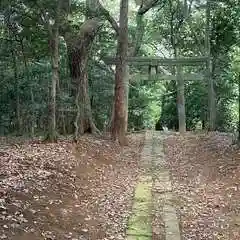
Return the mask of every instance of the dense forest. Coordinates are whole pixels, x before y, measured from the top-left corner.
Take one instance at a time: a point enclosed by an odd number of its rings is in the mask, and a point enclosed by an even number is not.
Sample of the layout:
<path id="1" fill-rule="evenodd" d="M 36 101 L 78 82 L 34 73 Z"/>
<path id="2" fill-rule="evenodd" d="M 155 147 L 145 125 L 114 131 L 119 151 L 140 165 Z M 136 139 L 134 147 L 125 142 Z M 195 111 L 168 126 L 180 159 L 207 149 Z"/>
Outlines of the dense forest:
<path id="1" fill-rule="evenodd" d="M 0 239 L 19 240 L 167 240 L 213 239 L 240 240 L 240 43 L 240 0 L 0 0 L 0 113 Z"/>
<path id="2" fill-rule="evenodd" d="M 0 135 L 25 135 L 34 136 L 43 135 L 53 142 L 59 135 L 73 135 L 77 137 L 87 132 L 98 134 L 110 131 L 114 138 L 120 138 L 128 131 L 150 128 L 160 129 L 164 126 L 177 131 L 179 124 L 186 124 L 186 130 L 205 129 L 235 132 L 238 127 L 238 94 L 240 86 L 240 6 L 237 0 L 208 1 L 200 0 L 137 0 L 133 1 L 89 0 L 84 1 L 78 0 L 67 1 L 59 0 L 2 0 L 0 6 L 0 70 L 1 77 L 0 130 Z M 176 65 L 159 62 L 155 64 L 153 59 L 178 59 L 188 59 L 189 65 Z M 202 63 L 192 64 L 192 58 L 207 56 L 207 67 Z M 178 114 L 184 114 L 177 105 L 181 102 L 185 115 L 178 124 Z M 119 61 L 114 61 L 115 55 Z M 129 63 L 130 59 L 136 59 Z M 144 59 L 148 61 L 140 63 Z M 134 64 L 139 60 L 140 64 Z"/>

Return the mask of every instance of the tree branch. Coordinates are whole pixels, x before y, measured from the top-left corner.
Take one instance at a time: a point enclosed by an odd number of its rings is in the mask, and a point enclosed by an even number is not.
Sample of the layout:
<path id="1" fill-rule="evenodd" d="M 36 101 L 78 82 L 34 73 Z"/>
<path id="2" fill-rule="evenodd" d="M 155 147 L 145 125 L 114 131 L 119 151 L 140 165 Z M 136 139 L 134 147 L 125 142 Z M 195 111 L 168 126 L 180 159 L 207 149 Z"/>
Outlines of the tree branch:
<path id="1" fill-rule="evenodd" d="M 80 50 L 84 53 L 88 48 L 88 46 L 94 38 L 100 28 L 103 24 L 99 18 L 92 18 L 87 20 L 81 25 L 80 30 L 77 36 L 73 36 L 71 30 L 70 31 L 66 31 L 64 34 L 65 41 L 66 41 L 68 46 L 71 46 L 71 48 L 82 49 Z"/>
<path id="2" fill-rule="evenodd" d="M 99 1 L 100 0 L 89 0 L 87 6 L 87 10 L 89 14 L 90 17 L 99 17 L 103 16 L 111 25 L 112 27 L 115 31 L 118 36 L 119 33 L 119 27 L 116 21 L 111 15 L 109 11 L 105 8 L 103 6 Z"/>
<path id="3" fill-rule="evenodd" d="M 136 19 L 137 24 L 136 28 L 136 32 L 134 36 L 133 41 L 134 44 L 132 49 L 129 54 L 131 56 L 136 56 L 140 49 L 142 42 L 144 34 L 145 28 L 143 20 L 143 15 L 139 14 L 137 14 Z"/>
<path id="4" fill-rule="evenodd" d="M 144 6 L 143 3 L 139 8 L 138 13 L 137 11 L 136 22 L 137 22 L 136 33 L 134 39 L 134 45 L 132 51 L 130 52 L 130 56 L 136 56 L 140 49 L 142 42 L 144 34 L 145 28 L 143 18 L 144 14 L 152 8 L 162 1 L 166 1 L 164 0 L 153 0 L 149 2 Z M 162 8 L 164 5 L 165 4 L 162 4 Z"/>
<path id="5" fill-rule="evenodd" d="M 119 35 L 119 27 L 116 21 L 111 15 L 108 10 L 106 10 L 100 3 L 100 9 L 102 13 L 102 16 L 103 14 L 111 25 L 113 29 L 114 29 L 117 35 Z"/>
<path id="6" fill-rule="evenodd" d="M 138 14 L 143 15 L 147 12 L 152 8 L 156 6 L 156 5 L 162 1 L 163 0 L 153 0 L 146 3 L 147 4 L 142 4 L 139 9 L 138 12 Z"/>

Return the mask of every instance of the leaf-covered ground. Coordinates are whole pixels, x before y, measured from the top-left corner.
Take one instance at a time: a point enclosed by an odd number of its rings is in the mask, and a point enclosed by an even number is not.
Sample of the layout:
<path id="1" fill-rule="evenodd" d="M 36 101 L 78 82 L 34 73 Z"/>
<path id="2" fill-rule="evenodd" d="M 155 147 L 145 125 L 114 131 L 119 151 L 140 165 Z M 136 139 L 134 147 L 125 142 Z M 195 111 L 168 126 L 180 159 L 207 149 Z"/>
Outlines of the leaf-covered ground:
<path id="1" fill-rule="evenodd" d="M 81 139 L 77 146 L 73 146 L 70 141 L 61 141 L 55 144 L 26 143 L 16 144 L 1 144 L 0 154 L 0 239 L 18 240 L 55 239 L 59 240 L 66 239 L 76 240 L 83 239 L 95 240 L 108 239 L 124 239 L 124 234 L 132 202 L 133 192 L 140 169 L 138 163 L 144 135 L 130 136 L 129 146 L 122 150 L 115 144 L 110 141 L 98 139 L 88 136 Z"/>
<path id="2" fill-rule="evenodd" d="M 174 190 L 177 194 L 177 204 L 179 207 L 180 224 L 183 240 L 194 239 L 208 240 L 212 239 L 235 240 L 240 240 L 240 150 L 231 145 L 231 140 L 228 136 L 218 133 L 207 135 L 201 134 L 195 135 L 190 133 L 183 137 L 178 136 L 180 135 L 170 136 L 165 142 L 165 149 L 171 172 Z"/>
<path id="3" fill-rule="evenodd" d="M 83 137 L 79 143 L 74 147 L 70 141 L 64 140 L 54 144 L 43 144 L 36 142 L 23 142 L 19 144 L 13 144 L 12 140 L 8 139 L 9 143 L 1 141 L 0 155 L 0 239 L 19 240 L 55 239 L 60 240 L 66 239 L 77 240 L 108 240 L 113 239 L 118 240 L 125 239 L 126 225 L 131 211 L 134 189 L 138 177 L 142 170 L 139 165 L 140 152 L 142 147 L 143 135 L 132 135 L 129 140 L 129 146 L 121 150 L 118 145 L 107 140 L 97 139 L 90 136 Z M 165 141 L 165 150 L 172 178 L 173 187 L 177 197 L 174 205 L 178 206 L 178 211 L 183 240 L 192 239 L 208 240 L 212 239 L 235 240 L 240 240 L 240 150 L 231 145 L 231 140 L 227 135 L 216 133 L 208 135 L 188 133 L 183 137 L 172 133 Z"/>

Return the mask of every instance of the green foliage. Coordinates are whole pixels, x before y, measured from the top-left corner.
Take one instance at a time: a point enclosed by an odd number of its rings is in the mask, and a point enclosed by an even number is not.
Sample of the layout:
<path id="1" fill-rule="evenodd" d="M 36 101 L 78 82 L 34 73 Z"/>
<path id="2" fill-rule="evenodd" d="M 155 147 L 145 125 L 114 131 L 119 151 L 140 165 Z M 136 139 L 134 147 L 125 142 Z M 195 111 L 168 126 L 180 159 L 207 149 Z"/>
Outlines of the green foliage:
<path id="1" fill-rule="evenodd" d="M 0 6 L 0 81 L 1 85 L 0 94 L 1 101 L 0 106 L 0 134 L 15 133 L 19 130 L 17 126 L 17 100 L 19 100 L 20 117 L 22 132 L 27 133 L 42 133 L 47 126 L 49 98 L 49 93 L 51 85 L 51 62 L 49 50 L 49 32 L 42 18 L 48 16 L 53 22 L 57 1 L 25 1 L 11 1 L 3 1 Z M 213 59 L 213 76 L 217 102 L 217 125 L 219 130 L 227 131 L 236 129 L 238 110 L 237 100 L 238 92 L 240 49 L 240 7 L 236 0 L 229 1 L 223 1 L 219 4 L 212 3 L 211 52 Z M 170 57 L 174 54 L 173 37 L 179 34 L 177 45 L 181 56 L 195 56 L 204 54 L 205 10 L 201 5 L 201 1 L 193 1 L 191 12 L 187 19 L 183 19 L 184 7 L 181 1 L 166 1 L 165 5 L 150 10 L 144 17 L 143 22 L 145 29 L 142 45 L 138 55 Z M 159 121 L 171 128 L 177 128 L 176 91 L 175 83 L 162 81 L 163 82 L 143 81 L 142 74 L 147 75 L 147 66 L 142 68 L 130 68 L 131 77 L 129 88 L 129 129 L 155 128 L 155 123 Z M 90 99 L 95 122 L 99 129 L 103 129 L 110 120 L 114 90 L 114 70 L 100 59 L 105 56 L 116 55 L 116 33 L 106 21 L 98 35 L 91 51 L 88 71 Z M 64 35 L 67 26 L 77 33 L 83 21 L 86 9 L 84 1 L 72 1 L 68 17 L 61 17 L 60 40 L 60 81 L 57 93 L 57 125 L 59 133 L 72 133 L 75 114 L 75 106 L 73 92 L 73 85 L 69 75 L 68 57 Z M 205 124 L 207 120 L 207 82 L 190 81 L 185 83 L 185 88 L 187 127 L 192 130 L 200 123 Z M 130 5 L 129 29 L 130 47 L 134 44 L 137 23 L 136 18 L 137 8 L 133 0 Z M 116 20 L 119 16 L 119 5 L 114 1 L 107 0 L 103 3 Z M 194 68 L 184 68 L 184 73 L 197 72 L 204 74 L 203 68 L 201 66 Z M 159 68 L 160 73 L 169 74 L 173 72 L 172 68 L 166 66 Z"/>
<path id="2" fill-rule="evenodd" d="M 130 85 L 129 102 L 129 128 L 132 129 L 138 130 L 146 128 L 154 128 L 156 123 L 160 116 L 161 112 L 161 97 L 164 91 L 161 82 L 141 81 L 141 77 L 137 76 L 136 79 L 132 79 L 133 83 Z"/>

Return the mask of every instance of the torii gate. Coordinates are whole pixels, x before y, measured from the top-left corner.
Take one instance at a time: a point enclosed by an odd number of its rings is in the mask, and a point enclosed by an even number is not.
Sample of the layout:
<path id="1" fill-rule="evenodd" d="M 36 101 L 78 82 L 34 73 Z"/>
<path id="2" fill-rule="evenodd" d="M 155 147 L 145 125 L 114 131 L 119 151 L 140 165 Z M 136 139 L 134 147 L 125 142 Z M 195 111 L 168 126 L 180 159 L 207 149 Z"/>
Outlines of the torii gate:
<path id="1" fill-rule="evenodd" d="M 206 17 L 205 50 L 205 56 L 185 58 L 168 58 L 146 57 L 131 57 L 127 58 L 128 65 L 153 66 L 155 67 L 160 66 L 173 66 L 177 67 L 180 71 L 176 71 L 177 75 L 175 76 L 170 75 L 172 79 L 177 81 L 177 87 L 178 97 L 177 102 L 178 108 L 179 130 L 183 134 L 186 130 L 186 119 L 185 108 L 184 85 L 184 79 L 190 79 L 189 76 L 181 76 L 181 71 L 182 66 L 202 65 L 206 65 L 206 72 L 205 77 L 208 83 L 208 98 L 209 120 L 209 129 L 214 131 L 215 125 L 215 117 L 216 119 L 215 112 L 216 108 L 215 107 L 215 93 L 214 91 L 213 80 L 211 76 L 211 65 L 210 42 L 210 16 L 211 0 L 207 0 L 206 5 Z M 114 65 L 118 63 L 119 59 L 111 57 L 105 58 L 105 62 L 111 65 Z M 161 76 L 162 80 L 166 79 L 166 80 L 170 77 L 168 76 Z M 197 75 L 192 75 L 190 78 L 196 79 Z M 204 78 L 200 76 L 200 80 Z"/>
<path id="2" fill-rule="evenodd" d="M 186 119 L 185 108 L 184 85 L 184 80 L 202 80 L 205 78 L 211 81 L 210 75 L 208 69 L 209 69 L 210 57 L 208 56 L 202 56 L 200 57 L 176 58 L 170 58 L 148 57 L 128 57 L 127 59 L 128 65 L 147 66 L 156 68 L 159 66 L 168 66 L 179 67 L 180 69 L 184 66 L 194 66 L 205 65 L 206 69 L 206 73 L 205 77 L 199 74 L 187 74 L 182 76 L 180 73 L 182 71 L 177 71 L 177 75 L 155 75 L 156 80 L 177 80 L 177 90 L 178 94 L 177 101 L 178 114 L 179 126 L 179 131 L 183 134 L 186 130 Z M 119 59 L 111 57 L 105 57 L 104 62 L 110 65 L 115 65 L 118 63 Z M 209 102 L 212 102 L 213 94 L 210 88 L 209 91 Z M 211 112 L 210 110 L 210 120 L 211 118 Z"/>

